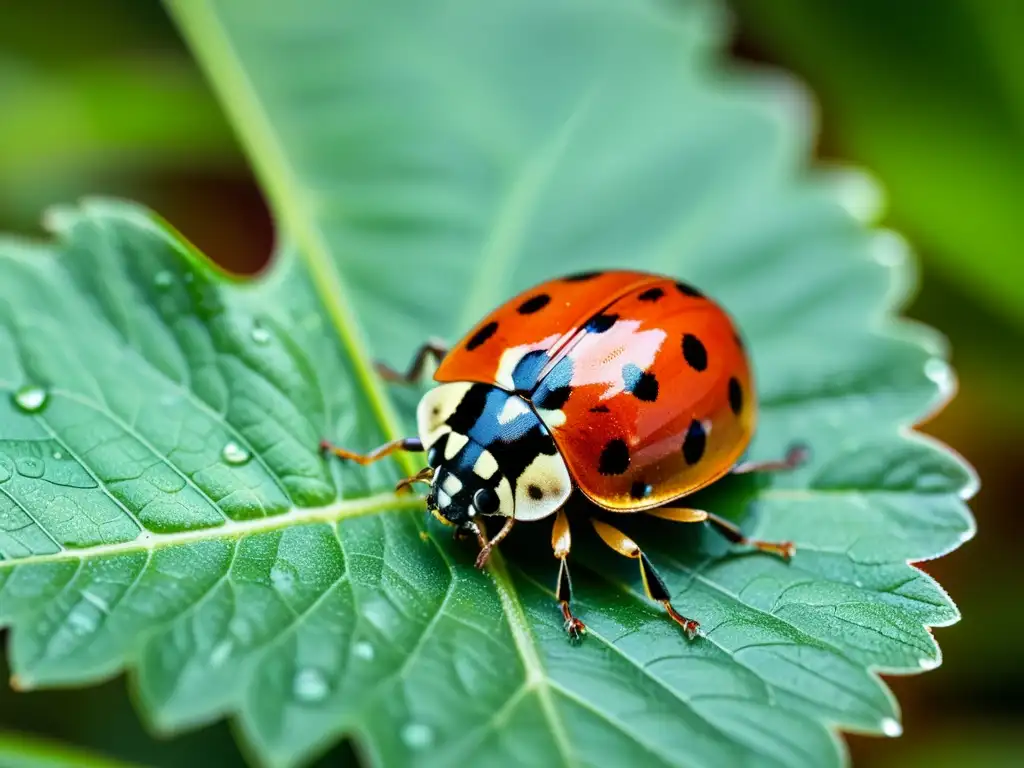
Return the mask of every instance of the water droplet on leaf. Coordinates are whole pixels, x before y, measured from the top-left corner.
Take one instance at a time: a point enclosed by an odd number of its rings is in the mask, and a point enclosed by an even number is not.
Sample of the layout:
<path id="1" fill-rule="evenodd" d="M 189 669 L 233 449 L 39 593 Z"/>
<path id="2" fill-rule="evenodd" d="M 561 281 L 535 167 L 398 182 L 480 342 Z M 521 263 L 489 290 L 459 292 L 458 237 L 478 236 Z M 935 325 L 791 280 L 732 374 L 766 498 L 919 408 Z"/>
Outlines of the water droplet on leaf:
<path id="1" fill-rule="evenodd" d="M 373 660 L 375 653 L 373 646 L 369 643 L 361 640 L 353 645 L 353 652 L 356 657 L 368 661 Z"/>
<path id="2" fill-rule="evenodd" d="M 314 702 L 323 700 L 329 692 L 329 685 L 322 672 L 313 668 L 307 668 L 297 671 L 293 681 L 293 693 L 298 700 L 308 702 Z"/>
<path id="3" fill-rule="evenodd" d="M 251 453 L 246 449 L 235 442 L 231 441 L 226 444 L 222 450 L 222 457 L 226 463 L 236 466 L 244 465 L 252 458 Z"/>
<path id="4" fill-rule="evenodd" d="M 57 450 L 52 453 L 52 455 L 53 459 L 58 460 L 64 459 L 63 458 L 63 454 L 61 451 Z"/>
<path id="5" fill-rule="evenodd" d="M 254 342 L 261 345 L 267 344 L 271 338 L 271 334 L 267 329 L 257 322 L 253 326 L 251 336 Z"/>
<path id="6" fill-rule="evenodd" d="M 428 747 L 433 743 L 434 737 L 433 730 L 427 725 L 416 723 L 409 723 L 402 728 L 401 737 L 404 743 L 409 747 L 415 749 L 422 749 Z"/>
<path id="7" fill-rule="evenodd" d="M 884 718 L 880 724 L 882 732 L 889 737 L 897 737 L 902 735 L 903 729 L 899 722 L 892 718 Z"/>
<path id="8" fill-rule="evenodd" d="M 169 271 L 164 270 L 157 273 L 154 278 L 154 282 L 157 287 L 166 288 L 172 284 L 174 279 L 172 273 Z"/>
<path id="9" fill-rule="evenodd" d="M 931 358 L 924 364 L 924 371 L 927 377 L 933 382 L 945 389 L 951 388 L 953 376 L 950 367 L 946 361 L 940 358 Z"/>
<path id="10" fill-rule="evenodd" d="M 32 385 L 28 385 L 21 388 L 15 392 L 13 398 L 17 407 L 24 412 L 29 413 L 37 413 L 42 411 L 45 407 L 48 401 L 48 393 L 43 388 Z"/>
<path id="11" fill-rule="evenodd" d="M 45 466 L 41 459 L 34 457 L 23 457 L 16 460 L 16 466 L 19 474 L 28 478 L 39 478 L 44 474 Z"/>
<path id="12" fill-rule="evenodd" d="M 213 649 L 210 655 L 210 665 L 215 668 L 222 666 L 229 658 L 234 647 L 231 641 L 226 640 L 217 644 Z"/>

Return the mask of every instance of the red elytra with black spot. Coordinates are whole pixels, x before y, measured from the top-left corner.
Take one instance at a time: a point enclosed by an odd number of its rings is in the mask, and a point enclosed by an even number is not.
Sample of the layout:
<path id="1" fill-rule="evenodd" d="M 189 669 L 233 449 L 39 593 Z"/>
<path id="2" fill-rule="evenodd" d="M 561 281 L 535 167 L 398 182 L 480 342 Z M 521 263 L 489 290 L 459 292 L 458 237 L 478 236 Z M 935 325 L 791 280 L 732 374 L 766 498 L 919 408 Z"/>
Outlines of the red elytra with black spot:
<path id="1" fill-rule="evenodd" d="M 621 512 L 648 510 L 693 492 L 727 474 L 749 444 L 757 418 L 751 370 L 739 336 L 729 316 L 719 305 L 688 285 L 661 276 L 631 271 L 608 271 L 552 280 L 523 292 L 488 315 L 457 344 L 443 360 L 434 377 L 439 382 L 478 382 L 520 392 L 530 400 L 550 431 L 578 488 L 600 507 Z M 527 387 L 517 386 L 511 375 L 526 354 L 541 351 L 545 356 L 542 369 Z M 569 370 L 568 382 L 549 382 Z"/>

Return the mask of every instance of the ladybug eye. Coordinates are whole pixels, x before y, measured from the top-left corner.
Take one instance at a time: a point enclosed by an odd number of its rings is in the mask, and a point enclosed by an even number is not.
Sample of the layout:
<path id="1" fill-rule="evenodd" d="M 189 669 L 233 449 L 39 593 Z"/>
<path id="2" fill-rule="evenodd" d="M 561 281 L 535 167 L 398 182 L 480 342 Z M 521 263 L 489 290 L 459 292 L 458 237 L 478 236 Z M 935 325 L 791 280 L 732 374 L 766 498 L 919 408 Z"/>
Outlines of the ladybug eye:
<path id="1" fill-rule="evenodd" d="M 480 514 L 493 514 L 498 511 L 499 505 L 499 500 L 496 494 L 490 489 L 486 488 L 477 490 L 473 497 L 473 505 Z"/>
<path id="2" fill-rule="evenodd" d="M 427 454 L 427 462 L 429 466 L 435 468 L 438 466 L 440 459 L 440 452 L 435 444 L 429 450 Z"/>

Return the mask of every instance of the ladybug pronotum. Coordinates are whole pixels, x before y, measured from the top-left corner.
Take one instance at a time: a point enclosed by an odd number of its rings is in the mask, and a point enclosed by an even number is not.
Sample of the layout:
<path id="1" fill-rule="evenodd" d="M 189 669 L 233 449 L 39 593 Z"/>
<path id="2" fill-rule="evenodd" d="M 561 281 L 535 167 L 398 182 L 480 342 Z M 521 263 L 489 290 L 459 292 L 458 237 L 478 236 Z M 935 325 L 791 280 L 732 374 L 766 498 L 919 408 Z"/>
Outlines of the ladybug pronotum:
<path id="1" fill-rule="evenodd" d="M 546 282 L 522 293 L 489 314 L 450 351 L 436 341 L 423 345 L 405 374 L 378 365 L 381 375 L 390 381 L 415 382 L 431 356 L 440 362 L 434 377 L 439 384 L 422 398 L 417 410 L 418 437 L 392 441 L 363 456 L 325 442 L 322 447 L 343 458 L 367 465 L 397 451 L 426 451 L 428 467 L 398 484 L 401 489 L 419 481 L 429 484 L 426 506 L 438 520 L 479 541 L 478 568 L 518 521 L 535 521 L 554 516 L 552 547 L 560 565 L 556 593 L 570 638 L 579 639 L 586 627 L 570 610 L 571 584 L 567 562 L 571 541 L 564 505 L 576 491 L 609 513 L 642 513 L 677 522 L 706 522 L 732 541 L 788 558 L 795 552 L 791 542 L 774 543 L 747 539 L 735 525 L 713 513 L 680 505 L 680 499 L 730 473 L 791 469 L 803 459 L 803 449 L 793 448 L 781 462 L 739 463 L 756 426 L 756 402 L 749 362 L 740 337 L 726 311 L 690 285 L 661 276 L 631 271 L 607 271 L 572 275 Z M 645 590 L 693 638 L 700 625 L 673 609 L 667 589 L 639 545 L 605 520 L 589 517 L 599 537 L 619 554 L 638 560 Z M 484 518 L 504 519 L 500 530 L 489 539 Z"/>

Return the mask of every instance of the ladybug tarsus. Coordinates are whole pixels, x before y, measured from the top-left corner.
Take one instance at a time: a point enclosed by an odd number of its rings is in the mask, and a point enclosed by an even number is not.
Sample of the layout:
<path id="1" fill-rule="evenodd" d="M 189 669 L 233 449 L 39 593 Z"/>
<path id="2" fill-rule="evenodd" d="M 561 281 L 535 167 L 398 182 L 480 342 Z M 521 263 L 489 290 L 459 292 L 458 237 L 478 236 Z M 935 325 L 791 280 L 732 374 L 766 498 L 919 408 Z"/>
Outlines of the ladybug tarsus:
<path id="1" fill-rule="evenodd" d="M 571 644 L 576 644 L 582 642 L 583 637 L 587 631 L 585 624 L 581 620 L 571 615 L 564 621 L 564 628 L 569 638 Z M 563 605 L 563 613 L 567 607 Z"/>
<path id="2" fill-rule="evenodd" d="M 782 559 L 787 562 L 791 561 L 797 551 L 795 545 L 792 541 L 776 542 L 769 542 L 755 541 L 748 540 L 746 543 L 750 544 L 759 550 L 767 553 L 777 555 Z"/>
<path id="3" fill-rule="evenodd" d="M 489 544 L 482 547 L 477 556 L 474 564 L 477 569 L 482 570 L 485 568 L 491 553 L 492 548 Z"/>
<path id="4" fill-rule="evenodd" d="M 696 621 L 680 614 L 672 607 L 668 600 L 662 601 L 662 603 L 670 617 L 682 628 L 688 639 L 692 641 L 699 635 L 703 634 L 700 629 L 700 624 Z"/>

